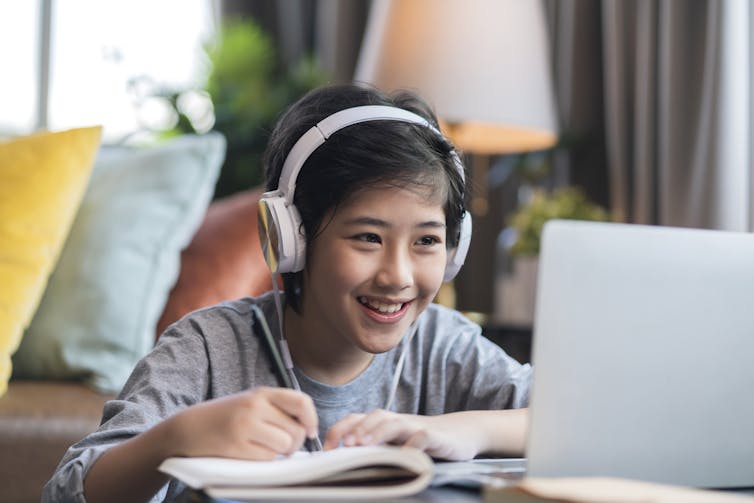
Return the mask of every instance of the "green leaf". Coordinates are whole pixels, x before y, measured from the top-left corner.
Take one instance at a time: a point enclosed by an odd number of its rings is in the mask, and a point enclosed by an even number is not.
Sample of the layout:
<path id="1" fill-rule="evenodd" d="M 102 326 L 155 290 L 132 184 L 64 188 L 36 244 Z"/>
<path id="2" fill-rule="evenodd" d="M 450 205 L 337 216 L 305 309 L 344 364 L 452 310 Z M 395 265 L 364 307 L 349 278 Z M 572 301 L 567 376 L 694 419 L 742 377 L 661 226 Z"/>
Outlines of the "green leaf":
<path id="1" fill-rule="evenodd" d="M 580 189 L 573 187 L 564 187 L 548 193 L 541 189 L 535 190 L 529 202 L 515 211 L 508 220 L 508 224 L 515 229 L 517 237 L 515 243 L 510 247 L 509 252 L 512 256 L 535 256 L 539 254 L 542 228 L 547 221 L 554 218 L 576 220 L 606 221 L 610 219 L 608 212 L 603 208 L 589 201 Z"/>

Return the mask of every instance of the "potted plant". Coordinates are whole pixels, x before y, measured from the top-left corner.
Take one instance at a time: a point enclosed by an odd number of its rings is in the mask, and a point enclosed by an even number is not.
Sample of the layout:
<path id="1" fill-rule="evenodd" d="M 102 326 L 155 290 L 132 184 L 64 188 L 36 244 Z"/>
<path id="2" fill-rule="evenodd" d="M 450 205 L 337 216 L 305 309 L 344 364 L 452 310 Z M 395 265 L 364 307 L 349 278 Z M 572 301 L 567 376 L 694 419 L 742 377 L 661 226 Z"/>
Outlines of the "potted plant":
<path id="1" fill-rule="evenodd" d="M 215 112 L 215 122 L 214 129 L 223 133 L 228 141 L 228 150 L 223 169 L 218 180 L 215 197 L 219 197 L 260 184 L 263 180 L 262 155 L 277 117 L 289 105 L 308 91 L 324 83 L 327 79 L 312 57 L 304 57 L 291 67 L 285 67 L 279 63 L 271 39 L 250 19 L 230 21 L 222 27 L 219 43 L 207 49 L 211 68 L 206 89 L 212 100 Z"/>
<path id="2" fill-rule="evenodd" d="M 605 209 L 589 201 L 581 190 L 575 187 L 563 187 L 550 192 L 540 189 L 534 189 L 528 202 L 517 209 L 508 220 L 508 226 L 501 234 L 498 240 L 498 253 L 495 286 L 495 317 L 498 322 L 531 327 L 533 323 L 536 292 L 537 274 L 541 235 L 544 224 L 551 219 L 561 219 L 603 221 L 609 221 L 609 214 Z"/>

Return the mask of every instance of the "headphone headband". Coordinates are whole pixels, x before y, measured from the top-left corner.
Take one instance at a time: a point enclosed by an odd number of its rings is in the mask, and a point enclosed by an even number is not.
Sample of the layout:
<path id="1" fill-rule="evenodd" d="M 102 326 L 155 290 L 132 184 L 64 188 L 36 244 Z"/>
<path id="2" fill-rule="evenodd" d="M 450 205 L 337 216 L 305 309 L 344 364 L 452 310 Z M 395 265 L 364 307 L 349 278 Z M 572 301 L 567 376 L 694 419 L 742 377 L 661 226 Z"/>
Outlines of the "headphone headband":
<path id="1" fill-rule="evenodd" d="M 292 202 L 297 178 L 302 167 L 310 155 L 334 133 L 346 127 L 363 122 L 383 120 L 393 120 L 417 124 L 429 128 L 438 135 L 443 135 L 424 118 L 410 111 L 395 107 L 379 105 L 370 105 L 354 107 L 342 110 L 327 117 L 308 130 L 292 147 L 284 163 L 280 176 L 277 190 L 285 197 L 288 202 Z M 464 176 L 463 169 L 459 169 L 461 176 Z"/>

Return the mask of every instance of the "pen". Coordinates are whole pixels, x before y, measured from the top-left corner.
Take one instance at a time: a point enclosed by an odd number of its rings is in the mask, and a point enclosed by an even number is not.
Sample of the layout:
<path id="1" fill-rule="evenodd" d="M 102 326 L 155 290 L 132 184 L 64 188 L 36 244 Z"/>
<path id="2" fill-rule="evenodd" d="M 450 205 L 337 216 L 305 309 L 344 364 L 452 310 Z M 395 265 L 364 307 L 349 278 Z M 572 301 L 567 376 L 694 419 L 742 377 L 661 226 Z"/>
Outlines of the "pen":
<path id="1" fill-rule="evenodd" d="M 272 335 L 263 312 L 257 305 L 251 305 L 251 312 L 253 323 L 261 328 L 262 334 L 276 373 L 279 379 L 286 388 L 292 389 L 300 391 L 299 387 L 293 382 L 289 375 L 275 340 Z M 305 439 L 304 447 L 310 452 L 317 450 L 319 451 L 324 450 L 318 435 L 317 437 Z"/>

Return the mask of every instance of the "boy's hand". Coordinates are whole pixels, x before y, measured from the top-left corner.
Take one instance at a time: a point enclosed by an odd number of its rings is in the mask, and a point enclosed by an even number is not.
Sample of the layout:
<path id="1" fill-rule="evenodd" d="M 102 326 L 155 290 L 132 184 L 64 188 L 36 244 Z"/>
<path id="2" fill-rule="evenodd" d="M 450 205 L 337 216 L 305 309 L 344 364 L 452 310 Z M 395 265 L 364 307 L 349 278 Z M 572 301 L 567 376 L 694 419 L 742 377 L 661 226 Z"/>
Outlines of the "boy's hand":
<path id="1" fill-rule="evenodd" d="M 306 438 L 317 435 L 318 421 L 315 408 L 310 397 L 304 393 L 284 388 L 260 387 L 251 390 L 197 404 L 168 419 L 173 425 L 172 440 L 175 444 L 176 455 L 193 456 L 216 456 L 260 460 L 270 460 L 281 454 L 291 454 L 300 448 Z"/>
<path id="2" fill-rule="evenodd" d="M 377 445 L 385 443 L 415 447 L 427 452 L 431 457 L 452 460 L 464 460 L 474 458 L 482 449 L 483 437 L 474 421 L 464 420 L 463 414 L 450 414 L 439 416 L 423 416 L 408 414 L 399 414 L 379 409 L 367 414 L 351 414 L 337 423 L 328 431 L 324 446 L 326 450 L 336 448 L 341 444 L 345 446 Z"/>

